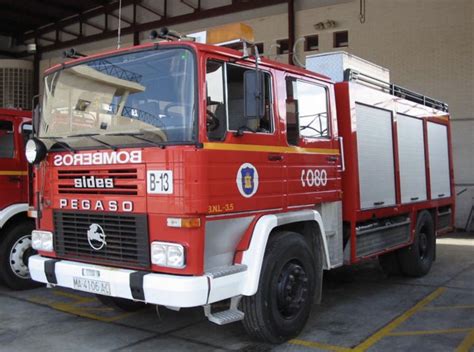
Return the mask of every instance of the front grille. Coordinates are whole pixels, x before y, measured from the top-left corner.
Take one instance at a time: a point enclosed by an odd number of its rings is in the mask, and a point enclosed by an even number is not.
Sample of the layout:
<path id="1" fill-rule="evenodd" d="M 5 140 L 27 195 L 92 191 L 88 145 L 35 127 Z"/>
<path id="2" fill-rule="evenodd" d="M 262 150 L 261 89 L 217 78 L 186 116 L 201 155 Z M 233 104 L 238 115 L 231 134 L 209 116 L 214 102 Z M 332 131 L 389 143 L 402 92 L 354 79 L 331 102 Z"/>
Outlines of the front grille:
<path id="1" fill-rule="evenodd" d="M 143 172 L 141 168 L 126 168 L 117 166 L 109 169 L 92 169 L 78 168 L 71 170 L 70 169 L 66 170 L 61 169 L 57 170 L 57 184 L 59 194 L 83 194 L 106 195 L 139 195 L 139 191 L 138 182 L 142 177 Z M 90 187 L 76 188 L 74 182 L 75 179 L 80 179 L 84 177 L 87 178 L 93 177 L 99 179 L 113 179 L 113 188 L 96 188 Z"/>
<path id="2" fill-rule="evenodd" d="M 54 243 L 57 254 L 66 258 L 77 259 L 87 262 L 110 264 L 128 267 L 141 268 L 148 268 L 150 264 L 148 229 L 147 218 L 145 214 L 130 214 L 102 213 L 67 211 L 55 211 L 54 216 L 55 234 Z M 99 225 L 104 231 L 106 244 L 99 250 L 93 249 L 88 240 L 88 232 L 92 224 Z M 91 239 L 92 244 L 98 249 L 101 243 Z"/>

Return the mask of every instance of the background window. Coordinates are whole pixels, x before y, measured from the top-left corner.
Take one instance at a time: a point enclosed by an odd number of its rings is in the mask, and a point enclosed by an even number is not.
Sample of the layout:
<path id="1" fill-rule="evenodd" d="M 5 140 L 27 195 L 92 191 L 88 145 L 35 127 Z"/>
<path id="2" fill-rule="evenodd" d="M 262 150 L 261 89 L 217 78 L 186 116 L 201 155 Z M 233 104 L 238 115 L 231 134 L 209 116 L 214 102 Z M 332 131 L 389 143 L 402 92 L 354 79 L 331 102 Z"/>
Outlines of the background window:
<path id="1" fill-rule="evenodd" d="M 0 121 L 0 158 L 14 158 L 14 141 L 13 126 L 12 122 L 6 121 Z"/>
<path id="2" fill-rule="evenodd" d="M 289 43 L 288 39 L 280 39 L 282 40 L 277 40 L 276 42 L 278 45 L 277 50 L 277 54 L 288 54 L 289 52 Z"/>
<path id="3" fill-rule="evenodd" d="M 316 35 L 305 36 L 305 51 L 310 51 L 319 50 L 319 37 L 320 36 Z"/>
<path id="4" fill-rule="evenodd" d="M 348 31 L 339 31 L 341 32 L 336 32 L 332 35 L 334 35 L 334 46 L 335 48 L 344 47 L 348 47 L 349 43 L 348 35 Z"/>
<path id="5" fill-rule="evenodd" d="M 296 102 L 297 126 L 299 133 L 299 137 L 306 138 L 313 138 L 328 137 L 329 135 L 327 99 L 327 92 L 324 87 L 302 81 L 290 80 L 286 83 L 292 86 L 287 87 L 288 100 Z M 294 138 L 291 142 L 289 139 L 290 144 L 295 144 Z"/>

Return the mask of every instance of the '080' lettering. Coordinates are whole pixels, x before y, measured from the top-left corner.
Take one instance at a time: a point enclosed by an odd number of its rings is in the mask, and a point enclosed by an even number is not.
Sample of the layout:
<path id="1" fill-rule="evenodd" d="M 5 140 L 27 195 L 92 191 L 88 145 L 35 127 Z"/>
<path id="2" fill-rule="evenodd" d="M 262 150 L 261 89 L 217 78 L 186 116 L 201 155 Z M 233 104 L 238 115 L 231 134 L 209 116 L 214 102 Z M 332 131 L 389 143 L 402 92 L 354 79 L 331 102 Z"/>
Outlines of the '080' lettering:
<path id="1" fill-rule="evenodd" d="M 326 186 L 328 180 L 327 175 L 327 171 L 324 169 L 303 169 L 301 173 L 301 182 L 303 187 L 315 187 Z"/>

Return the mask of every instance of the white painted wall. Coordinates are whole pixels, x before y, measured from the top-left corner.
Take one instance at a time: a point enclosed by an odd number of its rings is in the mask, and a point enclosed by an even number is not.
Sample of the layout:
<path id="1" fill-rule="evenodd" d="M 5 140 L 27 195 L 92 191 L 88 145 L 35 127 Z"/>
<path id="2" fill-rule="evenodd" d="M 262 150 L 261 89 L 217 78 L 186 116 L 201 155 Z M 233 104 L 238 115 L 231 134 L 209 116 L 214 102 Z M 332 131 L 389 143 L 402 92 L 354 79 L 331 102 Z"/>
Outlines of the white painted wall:
<path id="1" fill-rule="evenodd" d="M 447 102 L 450 106 L 453 121 L 452 126 L 455 175 L 458 193 L 467 188 L 457 199 L 456 225 L 464 228 L 467 215 L 473 203 L 474 191 L 474 7 L 472 0 L 366 0 L 366 24 L 359 23 L 359 0 L 296 0 L 296 37 L 319 33 L 320 52 L 333 51 L 333 31 L 349 30 L 349 46 L 345 50 L 390 69 L 392 81 L 400 85 Z M 274 56 L 275 48 L 268 50 L 279 39 L 287 38 L 287 4 L 274 6 L 176 25 L 172 28 L 184 32 L 192 32 L 227 23 L 242 21 L 252 26 L 256 33 L 256 41 L 265 43 L 265 54 Z M 89 53 L 115 48 L 116 38 L 77 47 L 80 52 Z M 45 53 L 41 66 L 42 70 L 55 63 L 61 62 L 61 52 Z M 177 1 L 170 1 L 169 13 L 174 15 L 193 12 L 190 8 Z M 314 24 L 328 19 L 336 21 L 337 25 L 334 29 L 320 31 L 314 30 Z M 228 4 L 231 0 L 202 0 L 202 7 L 207 8 Z M 142 8 L 137 14 L 139 21 L 157 20 L 156 16 Z M 145 4 L 159 11 L 162 1 L 145 0 Z M 122 46 L 132 45 L 132 36 L 122 37 Z M 131 11 L 124 8 L 123 17 L 131 19 Z M 111 28 L 116 28 L 117 20 L 109 19 Z M 141 40 L 146 41 L 149 33 L 140 33 Z M 85 26 L 86 32 L 97 33 L 95 29 Z M 298 46 L 297 53 L 303 58 L 302 46 Z M 280 56 L 276 60 L 287 61 L 286 56 Z M 98 18 L 92 22 L 100 23 L 102 19 Z"/>

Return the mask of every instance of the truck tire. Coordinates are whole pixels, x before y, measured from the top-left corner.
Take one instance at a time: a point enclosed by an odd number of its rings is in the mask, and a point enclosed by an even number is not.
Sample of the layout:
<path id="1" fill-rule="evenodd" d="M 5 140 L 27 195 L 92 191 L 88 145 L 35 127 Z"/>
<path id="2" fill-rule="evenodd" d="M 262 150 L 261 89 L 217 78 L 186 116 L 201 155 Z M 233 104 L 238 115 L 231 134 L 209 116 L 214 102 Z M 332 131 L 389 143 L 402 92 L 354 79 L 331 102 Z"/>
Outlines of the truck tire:
<path id="1" fill-rule="evenodd" d="M 43 284 L 32 281 L 28 269 L 28 258 L 35 253 L 31 246 L 31 233 L 34 228 L 34 224 L 29 221 L 13 225 L 5 229 L 2 235 L 0 246 L 0 277 L 4 284 L 10 288 L 16 290 L 22 290 L 42 286 Z"/>
<path id="2" fill-rule="evenodd" d="M 258 290 L 254 296 L 243 297 L 241 307 L 245 314 L 243 324 L 248 334 L 257 339 L 272 343 L 281 343 L 298 335 L 304 327 L 308 319 L 313 304 L 317 277 L 314 258 L 310 248 L 302 236 L 297 233 L 285 231 L 276 233 L 269 238 L 262 266 Z"/>
<path id="3" fill-rule="evenodd" d="M 414 277 L 420 277 L 425 275 L 429 272 L 435 257 L 435 249 L 436 243 L 435 228 L 432 216 L 428 211 L 422 211 L 419 214 L 417 219 L 414 242 L 409 246 L 398 251 L 398 257 L 402 273 L 407 276 Z"/>
<path id="4" fill-rule="evenodd" d="M 96 295 L 97 299 L 103 304 L 114 309 L 129 312 L 134 312 L 142 309 L 147 305 L 144 303 L 130 300 L 117 297 L 112 297 L 101 295 Z"/>

